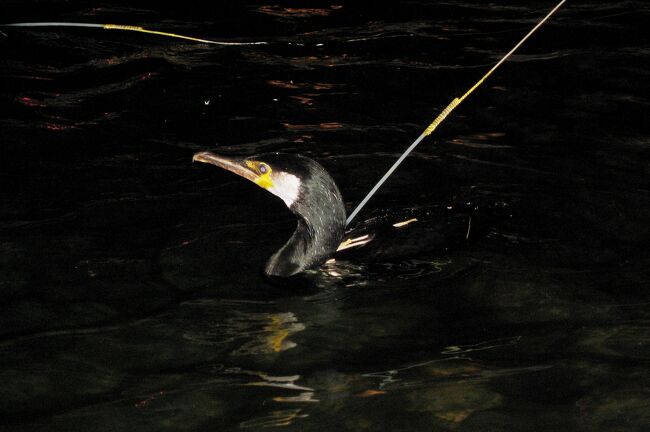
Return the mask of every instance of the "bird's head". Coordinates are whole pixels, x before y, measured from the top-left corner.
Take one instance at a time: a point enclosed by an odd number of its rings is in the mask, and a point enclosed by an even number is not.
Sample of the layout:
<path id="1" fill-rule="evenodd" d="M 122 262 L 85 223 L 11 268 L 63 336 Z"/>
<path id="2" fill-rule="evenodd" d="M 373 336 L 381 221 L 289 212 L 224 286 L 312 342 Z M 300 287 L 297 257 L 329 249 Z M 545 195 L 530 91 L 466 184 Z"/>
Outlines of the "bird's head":
<path id="1" fill-rule="evenodd" d="M 314 160 L 299 155 L 278 153 L 266 153 L 243 158 L 222 156 L 209 152 L 199 152 L 194 155 L 193 160 L 214 165 L 227 170 L 247 179 L 282 199 L 290 210 L 299 217 L 298 226 L 291 239 L 267 262 L 266 274 L 284 276 L 294 274 L 321 263 L 335 252 L 341 241 L 345 228 L 345 207 L 336 183 L 325 169 Z"/>
<path id="2" fill-rule="evenodd" d="M 211 164 L 234 173 L 251 181 L 266 190 L 282 199 L 290 210 L 299 197 L 304 177 L 308 173 L 303 167 L 305 158 L 293 155 L 284 155 L 277 153 L 271 153 L 252 156 L 244 158 L 219 155 L 205 151 L 197 153 L 193 156 L 193 161 Z"/>

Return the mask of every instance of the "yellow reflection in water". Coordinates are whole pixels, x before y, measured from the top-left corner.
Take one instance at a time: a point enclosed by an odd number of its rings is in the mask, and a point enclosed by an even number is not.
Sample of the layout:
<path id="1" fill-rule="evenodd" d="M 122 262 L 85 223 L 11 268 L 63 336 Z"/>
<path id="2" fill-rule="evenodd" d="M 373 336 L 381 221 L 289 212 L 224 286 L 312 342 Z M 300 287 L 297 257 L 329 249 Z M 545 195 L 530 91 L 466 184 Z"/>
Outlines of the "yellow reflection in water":
<path id="1" fill-rule="evenodd" d="M 288 339 L 290 335 L 305 329 L 304 325 L 298 321 L 297 317 L 291 312 L 286 313 L 264 314 L 260 314 L 255 317 L 263 322 L 261 330 L 255 333 L 251 332 L 252 338 L 242 346 L 233 353 L 235 354 L 262 354 L 271 352 L 276 353 L 293 348 L 297 345 Z"/>

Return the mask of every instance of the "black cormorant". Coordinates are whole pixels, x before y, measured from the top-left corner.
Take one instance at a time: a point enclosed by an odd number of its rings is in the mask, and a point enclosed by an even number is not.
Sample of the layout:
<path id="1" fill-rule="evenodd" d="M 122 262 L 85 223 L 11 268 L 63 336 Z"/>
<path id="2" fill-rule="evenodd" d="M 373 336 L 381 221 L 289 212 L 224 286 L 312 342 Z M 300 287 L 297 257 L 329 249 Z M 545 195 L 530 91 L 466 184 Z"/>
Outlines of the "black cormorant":
<path id="1" fill-rule="evenodd" d="M 194 155 L 193 160 L 211 164 L 235 173 L 251 181 L 282 199 L 290 210 L 298 217 L 297 227 L 291 238 L 268 261 L 265 268 L 265 273 L 270 276 L 288 277 L 323 263 L 333 255 L 341 243 L 345 230 L 346 215 L 343 200 L 336 184 L 330 175 L 320 164 L 309 158 L 293 154 L 273 153 L 261 154 L 244 158 L 232 158 L 208 152 L 199 152 Z"/>
<path id="2" fill-rule="evenodd" d="M 348 233 L 348 239 L 342 242 L 345 233 L 346 215 L 344 203 L 336 183 L 325 169 L 315 161 L 303 156 L 280 153 L 266 153 L 243 158 L 219 155 L 209 152 L 198 152 L 192 160 L 211 164 L 235 173 L 253 182 L 282 199 L 290 210 L 298 217 L 297 227 L 291 238 L 267 262 L 265 272 L 268 276 L 289 277 L 321 264 L 334 256 L 347 260 L 360 260 L 367 263 L 390 261 L 400 257 L 419 256 L 435 251 L 447 251 L 451 245 L 468 239 L 472 225 L 472 216 L 467 211 L 467 205 L 456 205 L 421 208 L 374 218 L 359 224 Z M 395 217 L 404 222 L 394 223 Z M 372 247 L 364 247 L 371 242 Z M 412 225 L 415 220 L 421 222 Z"/>

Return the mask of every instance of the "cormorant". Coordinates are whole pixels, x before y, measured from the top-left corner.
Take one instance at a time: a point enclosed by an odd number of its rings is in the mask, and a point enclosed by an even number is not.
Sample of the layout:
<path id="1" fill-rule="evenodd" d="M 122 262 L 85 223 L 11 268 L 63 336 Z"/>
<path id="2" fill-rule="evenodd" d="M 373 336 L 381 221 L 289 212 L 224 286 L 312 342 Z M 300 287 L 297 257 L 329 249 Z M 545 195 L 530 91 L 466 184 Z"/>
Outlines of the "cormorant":
<path id="1" fill-rule="evenodd" d="M 265 272 L 268 276 L 289 277 L 324 263 L 335 255 L 345 260 L 359 258 L 364 262 L 381 262 L 407 256 L 421 256 L 427 252 L 446 250 L 451 244 L 468 239 L 472 222 L 471 215 L 456 206 L 440 206 L 416 209 L 387 217 L 376 217 L 359 224 L 349 232 L 349 238 L 342 242 L 345 233 L 346 215 L 344 203 L 335 181 L 321 165 L 312 159 L 299 155 L 280 153 L 266 153 L 243 158 L 222 156 L 207 151 L 194 154 L 193 160 L 214 165 L 232 172 L 249 180 L 282 199 L 286 205 L 298 218 L 297 227 L 290 239 L 266 263 Z M 395 215 L 404 222 L 395 223 L 389 220 Z M 410 222 L 421 221 L 412 227 Z M 363 247 L 372 241 L 372 247 Z"/>
<path id="2" fill-rule="evenodd" d="M 232 172 L 249 180 L 282 199 L 290 210 L 298 217 L 297 227 L 290 239 L 266 262 L 265 273 L 269 276 L 288 277 L 323 263 L 333 255 L 341 243 L 345 230 L 346 213 L 343 201 L 337 185 L 327 171 L 314 160 L 298 155 L 278 153 L 268 153 L 242 158 L 232 158 L 208 152 L 198 152 L 193 157 L 193 161 L 208 163 Z"/>

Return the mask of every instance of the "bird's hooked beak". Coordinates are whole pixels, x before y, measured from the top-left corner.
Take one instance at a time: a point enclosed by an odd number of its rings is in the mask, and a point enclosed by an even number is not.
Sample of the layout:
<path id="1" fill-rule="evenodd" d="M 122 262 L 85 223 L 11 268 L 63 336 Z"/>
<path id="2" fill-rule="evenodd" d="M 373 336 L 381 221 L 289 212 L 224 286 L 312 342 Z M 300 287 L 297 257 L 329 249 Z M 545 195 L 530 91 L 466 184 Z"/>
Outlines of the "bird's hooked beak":
<path id="1" fill-rule="evenodd" d="M 230 158 L 205 151 L 194 154 L 193 158 L 193 162 L 199 162 L 211 164 L 229 171 L 256 183 L 259 177 L 259 175 L 246 164 L 244 160 L 236 158 Z"/>
<path id="2" fill-rule="evenodd" d="M 208 163 L 227 170 L 251 181 L 257 185 L 282 199 L 289 209 L 299 196 L 301 181 L 297 176 L 281 171 L 274 172 L 271 166 L 264 161 L 252 159 L 248 159 L 232 158 L 214 154 L 210 152 L 198 152 L 193 157 L 193 161 Z"/>

